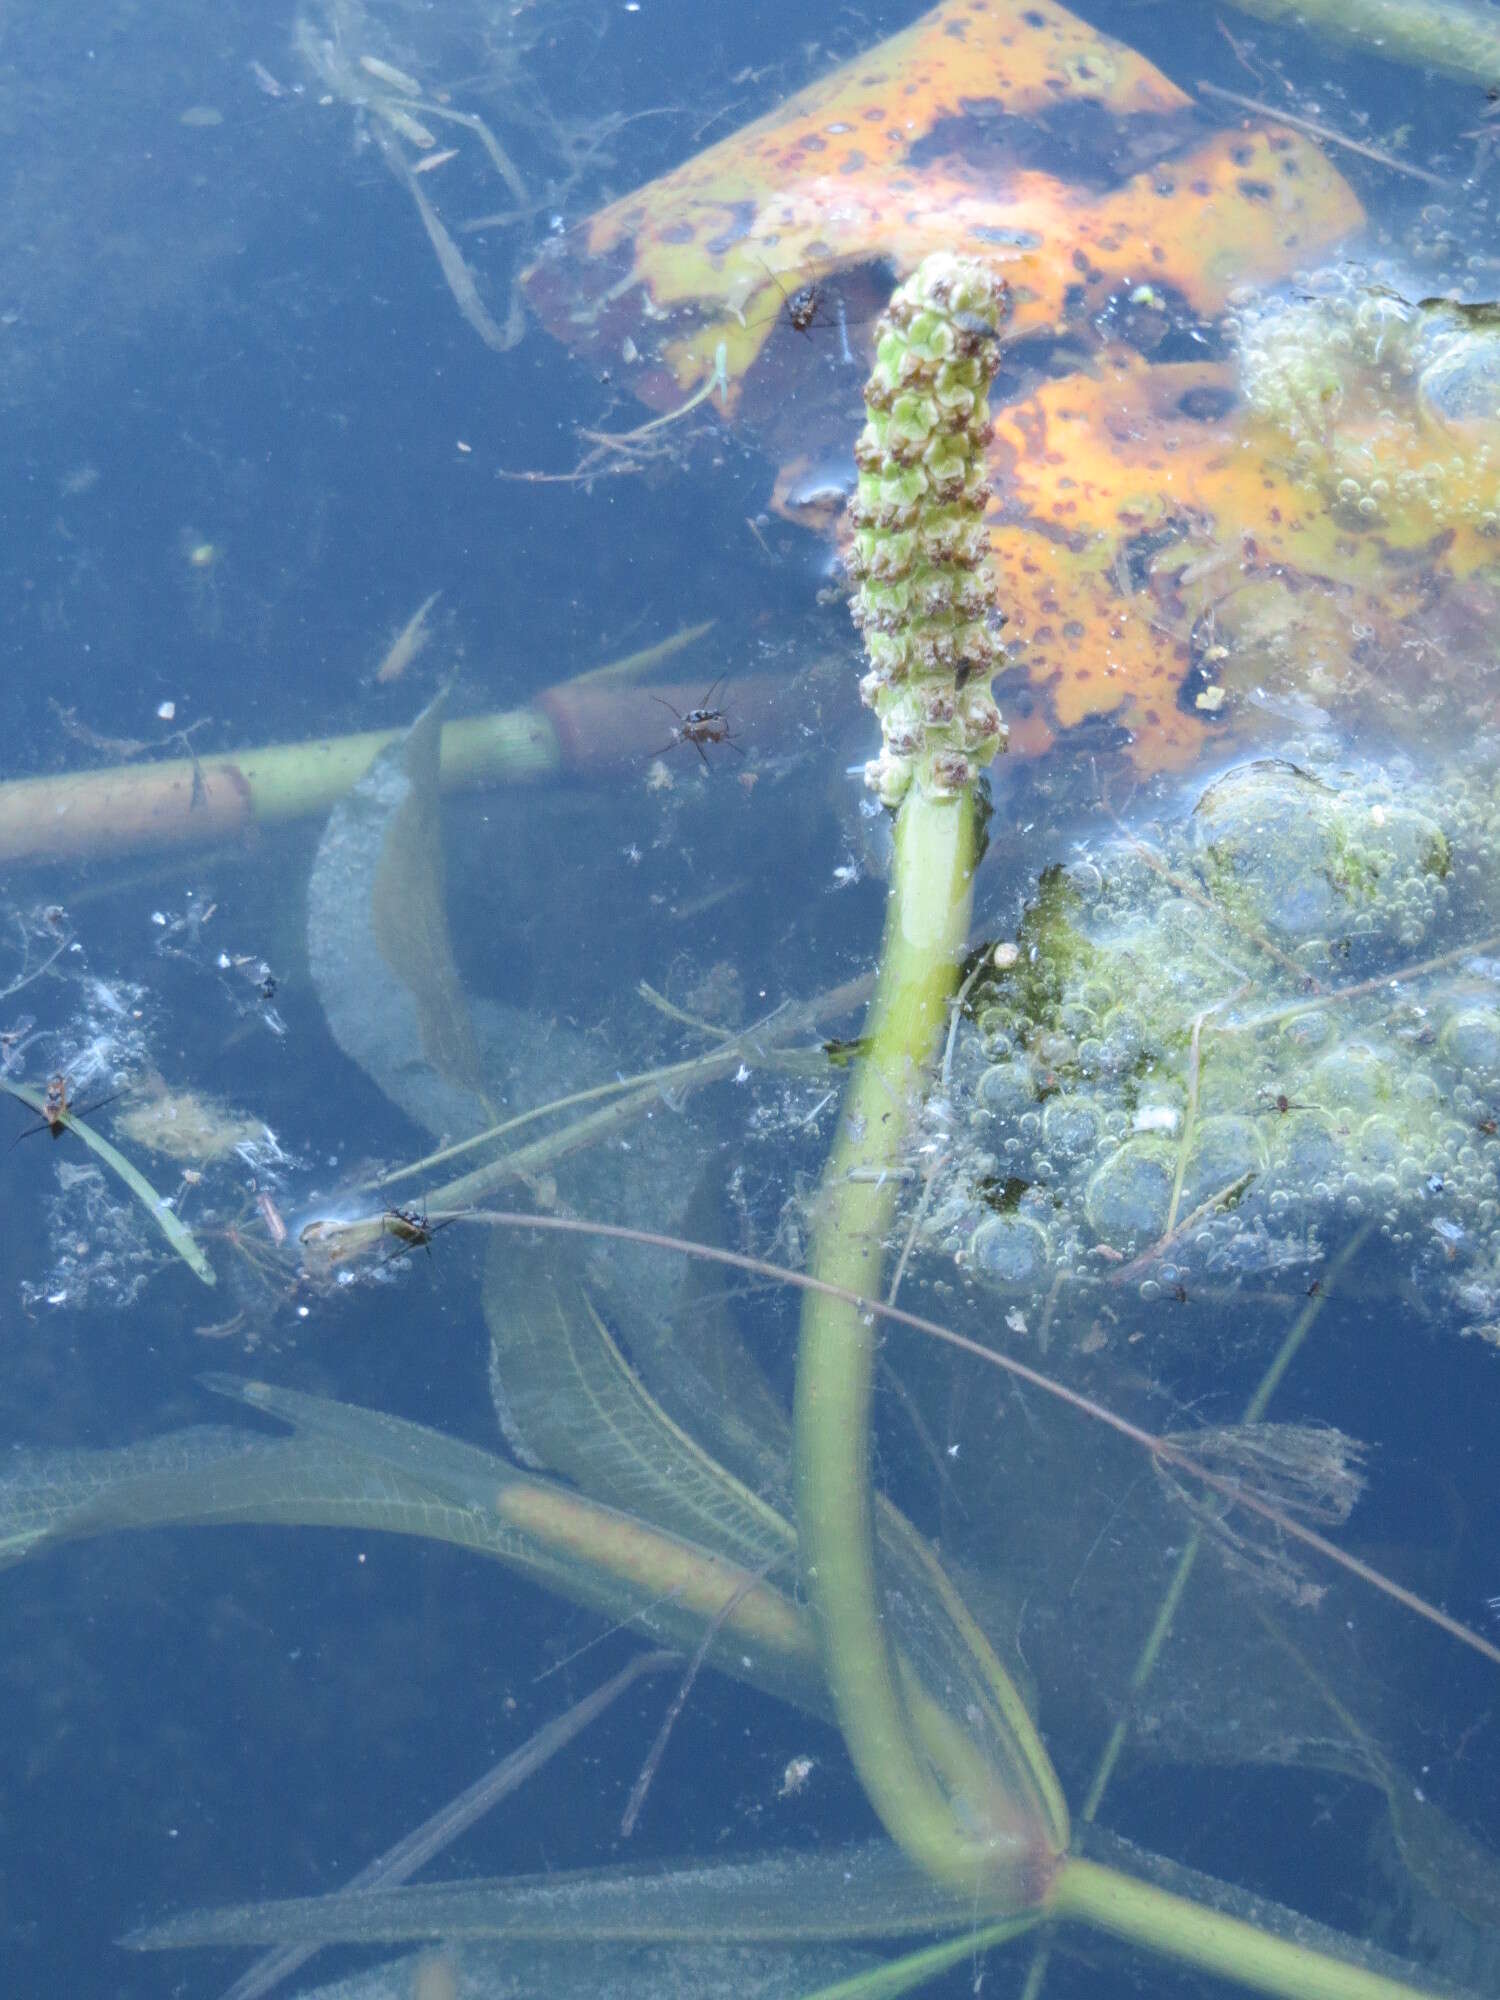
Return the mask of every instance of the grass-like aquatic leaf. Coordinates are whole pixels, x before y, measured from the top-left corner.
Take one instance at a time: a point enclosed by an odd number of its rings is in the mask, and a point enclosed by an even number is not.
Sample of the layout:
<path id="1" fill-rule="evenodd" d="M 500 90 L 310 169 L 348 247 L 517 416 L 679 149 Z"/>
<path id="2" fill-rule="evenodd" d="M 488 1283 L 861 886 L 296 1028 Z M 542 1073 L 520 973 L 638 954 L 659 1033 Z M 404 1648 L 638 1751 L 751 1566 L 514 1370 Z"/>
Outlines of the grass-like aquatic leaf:
<path id="1" fill-rule="evenodd" d="M 403 1883 L 545 1765 L 612 1704 L 639 1677 L 681 1664 L 677 1655 L 661 1651 L 638 1655 L 604 1684 L 547 1723 L 476 1782 L 356 1874 L 347 1885 L 350 1893 Z M 316 1953 L 315 1945 L 278 1946 L 262 1957 L 224 1994 L 224 2000 L 260 2000 Z"/>
<path id="2" fill-rule="evenodd" d="M 359 1528 L 439 1540 L 494 1559 L 573 1601 L 689 1654 L 728 1601 L 742 1591 L 708 1655 L 715 1665 L 812 1713 L 827 1713 L 810 1627 L 793 1601 L 750 1568 L 647 1525 L 470 1445 L 383 1413 L 215 1374 L 205 1384 L 295 1427 L 292 1439 L 259 1438 L 217 1427 L 196 1428 L 112 1450 L 52 1450 L 12 1454 L 0 1479 L 0 1565 L 22 1560 L 49 1545 L 108 1532 L 166 1526 L 278 1525 Z"/>
<path id="3" fill-rule="evenodd" d="M 216 1284 L 216 1275 L 189 1229 L 131 1161 L 92 1127 L 70 1111 L 60 1113 L 61 1122 L 69 1129 L 124 1182 L 181 1258 L 202 1282 L 211 1287 Z M 45 1118 L 48 1114 L 43 1094 L 30 1087 L 0 1077 L 0 1088 Z"/>
<path id="4" fill-rule="evenodd" d="M 380 1944 L 426 1940 L 646 1944 L 745 1943 L 763 1947 L 958 1935 L 833 1987 L 817 2000 L 855 2000 L 899 1994 L 962 1957 L 1029 1929 L 1044 1913 L 998 1891 L 978 1897 L 936 1884 L 887 1843 L 815 1854 L 788 1852 L 748 1861 L 647 1871 L 612 1869 L 332 1894 L 190 1911 L 131 1933 L 123 1942 L 140 1950 L 260 1944 Z M 1062 1911 L 1129 1938 L 1149 1927 L 1158 1946 L 1172 1933 L 1178 1956 L 1262 1990 L 1317 2000 L 1412 2000 L 1411 1968 L 1277 1905 L 1139 1851 L 1126 1842 L 1091 1831 L 1088 1842 L 1099 1858 L 1070 1858 L 1075 1888 Z M 1423 1992 L 1455 1991 L 1424 1982 Z"/>
<path id="5" fill-rule="evenodd" d="M 972 1929 L 976 1915 L 974 1898 L 934 1884 L 913 1868 L 893 1845 L 881 1844 L 820 1854 L 784 1853 L 749 1861 L 655 1871 L 607 1870 L 433 1884 L 189 1911 L 133 1933 L 124 1941 L 135 1949 L 156 1949 L 203 1945 L 381 1943 L 428 1939 L 564 1939 L 583 1936 L 597 1941 L 794 1943 L 918 1936 L 955 1928 Z"/>
<path id="6" fill-rule="evenodd" d="M 417 1993 L 454 1990 L 437 1982 L 452 1977 L 460 2000 L 572 2000 L 762 2000 L 803 2000 L 814 1987 L 821 1993 L 880 1969 L 870 1947 L 813 1945 L 780 1949 L 732 1944 L 617 1945 L 574 1939 L 563 1942 L 470 1943 L 421 1948 L 325 1984 L 297 1989 L 301 2000 L 412 2000 Z"/>

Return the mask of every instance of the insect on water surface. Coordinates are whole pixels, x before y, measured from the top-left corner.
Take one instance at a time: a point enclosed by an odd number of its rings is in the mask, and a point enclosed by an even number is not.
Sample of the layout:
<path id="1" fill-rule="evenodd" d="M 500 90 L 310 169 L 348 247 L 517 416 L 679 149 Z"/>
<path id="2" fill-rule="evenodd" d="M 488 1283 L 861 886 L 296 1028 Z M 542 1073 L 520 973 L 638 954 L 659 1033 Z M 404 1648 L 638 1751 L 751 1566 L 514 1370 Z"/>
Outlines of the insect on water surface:
<path id="1" fill-rule="evenodd" d="M 822 287 L 815 282 L 804 282 L 789 292 L 779 275 L 761 259 L 757 260 L 780 292 L 785 306 L 785 316 L 794 329 L 800 333 L 807 333 L 817 318 L 823 301 Z"/>
<path id="2" fill-rule="evenodd" d="M 786 296 L 787 319 L 796 331 L 806 333 L 817 317 L 822 295 L 815 284 L 806 284 Z"/>
<path id="3" fill-rule="evenodd" d="M 74 1104 L 69 1097 L 69 1080 L 65 1073 L 56 1073 L 47 1083 L 37 1123 L 27 1127 L 11 1143 L 16 1145 L 24 1138 L 46 1129 L 55 1141 L 68 1129 L 71 1118 L 87 1115 L 114 1101 L 121 1094 L 117 1091 L 84 1105 Z"/>
<path id="4" fill-rule="evenodd" d="M 421 1247 L 430 1257 L 430 1245 L 434 1235 L 458 1218 L 449 1215 L 432 1222 L 423 1209 L 392 1206 L 384 1211 L 381 1220 L 383 1233 L 393 1238 L 400 1247 L 391 1251 L 385 1262 Z"/>
<path id="5" fill-rule="evenodd" d="M 796 333 L 808 339 L 827 329 L 836 337 L 836 349 L 828 358 L 842 366 L 857 367 L 862 362 L 851 343 L 851 331 L 871 325 L 889 292 L 889 283 L 872 267 L 845 268 L 825 279 L 805 280 L 789 291 L 781 276 L 762 260 L 757 260 L 775 285 L 783 302 L 776 315 L 786 321 Z"/>
<path id="6" fill-rule="evenodd" d="M 64 1130 L 69 1109 L 68 1096 L 68 1078 L 60 1073 L 53 1076 L 47 1084 L 42 1113 L 43 1122 L 55 1141 Z"/>
<path id="7" fill-rule="evenodd" d="M 715 694 L 726 685 L 724 676 L 709 688 L 701 704 L 684 713 L 660 697 L 652 696 L 658 705 L 665 707 L 677 720 L 669 742 L 650 755 L 659 756 L 683 743 L 692 743 L 706 769 L 709 765 L 705 744 L 725 744 L 743 758 L 744 753 L 730 731 L 726 711 L 713 705 Z"/>

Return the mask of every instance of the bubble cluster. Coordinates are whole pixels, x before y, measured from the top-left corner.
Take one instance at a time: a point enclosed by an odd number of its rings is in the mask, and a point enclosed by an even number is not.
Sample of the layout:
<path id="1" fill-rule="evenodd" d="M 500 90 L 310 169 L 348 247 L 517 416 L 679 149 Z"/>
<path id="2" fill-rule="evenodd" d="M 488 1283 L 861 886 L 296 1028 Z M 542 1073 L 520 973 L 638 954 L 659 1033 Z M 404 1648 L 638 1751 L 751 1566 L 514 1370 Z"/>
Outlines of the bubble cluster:
<path id="1" fill-rule="evenodd" d="M 1441 298 L 1411 302 L 1355 265 L 1315 278 L 1311 292 L 1267 300 L 1242 314 L 1237 323 L 1244 391 L 1250 406 L 1280 438 L 1289 475 L 1320 498 L 1340 526 L 1410 536 L 1464 523 L 1485 535 L 1500 535 L 1500 312 Z"/>
<path id="2" fill-rule="evenodd" d="M 1055 1276 L 1124 1275 L 1151 1295 L 1192 1275 L 1242 1282 L 1249 1273 L 1314 1263 L 1366 1221 L 1392 1250 L 1416 1297 L 1433 1290 L 1476 1324 L 1500 1319 L 1500 936 L 1500 816 L 1485 770 L 1425 785 L 1404 771 L 1336 761 L 1300 745 L 1295 756 L 1228 770 L 1175 822 L 1120 839 L 1045 875 L 1003 962 L 973 989 L 954 1080 L 967 1120 L 925 1218 L 927 1239 L 1002 1294 L 1045 1289 Z"/>

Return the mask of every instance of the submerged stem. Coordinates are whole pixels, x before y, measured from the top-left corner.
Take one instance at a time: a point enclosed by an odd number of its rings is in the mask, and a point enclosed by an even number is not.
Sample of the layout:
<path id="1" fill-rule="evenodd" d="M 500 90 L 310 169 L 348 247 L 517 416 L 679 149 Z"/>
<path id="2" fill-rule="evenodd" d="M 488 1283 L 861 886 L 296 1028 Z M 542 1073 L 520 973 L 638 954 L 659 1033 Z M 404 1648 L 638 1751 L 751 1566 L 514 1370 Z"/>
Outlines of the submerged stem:
<path id="1" fill-rule="evenodd" d="M 895 293 L 881 321 L 856 461 L 861 470 L 846 566 L 858 585 L 852 609 L 869 657 L 861 694 L 882 722 L 882 754 L 866 768 L 866 781 L 898 815 L 885 937 L 864 1044 L 825 1172 L 810 1273 L 815 1284 L 877 1296 L 906 1152 L 955 989 L 968 929 L 976 848 L 975 774 L 1005 740 L 989 684 L 999 659 L 984 522 L 988 395 L 1008 298 L 997 276 L 978 261 L 935 254 Z M 1019 1908 L 1034 1900 L 1067 1836 L 1066 1810 L 1049 1762 L 1003 1669 L 966 1619 L 944 1612 L 947 1655 L 932 1687 L 898 1668 L 876 1556 L 870 1426 L 876 1344 L 874 1315 L 814 1289 L 804 1303 L 794 1416 L 799 1547 L 833 1701 L 854 1763 L 871 1802 L 896 1841 L 934 1880 Z"/>
<path id="2" fill-rule="evenodd" d="M 1258 1992 L 1290 2000 L 1415 2000 L 1422 1989 L 1368 1967 L 1348 1961 L 1096 1862 L 1069 1855 L 1051 1886 L 1050 1913 L 1073 1919 Z"/>
<path id="3" fill-rule="evenodd" d="M 1006 1788 L 988 1780 L 977 1754 L 972 1759 L 961 1807 L 939 1778 L 912 1716 L 895 1664 L 875 1563 L 870 1448 L 870 1410 L 876 1342 L 874 1316 L 824 1292 L 812 1292 L 804 1306 L 795 1411 L 798 1524 L 804 1575 L 821 1634 L 825 1671 L 853 1761 L 875 1809 L 906 1852 L 935 1878 L 963 1888 L 985 1883 L 1029 1853 L 1030 1829 Z M 824 1178 L 824 1207 L 811 1264 L 813 1278 L 862 1295 L 877 1291 L 899 1184 L 891 1175 L 904 1153 L 927 1065 L 943 1027 L 968 929 L 974 844 L 972 799 L 934 800 L 914 786 L 898 817 L 893 885 L 877 988 L 865 1031 L 866 1053 L 855 1076 Z"/>

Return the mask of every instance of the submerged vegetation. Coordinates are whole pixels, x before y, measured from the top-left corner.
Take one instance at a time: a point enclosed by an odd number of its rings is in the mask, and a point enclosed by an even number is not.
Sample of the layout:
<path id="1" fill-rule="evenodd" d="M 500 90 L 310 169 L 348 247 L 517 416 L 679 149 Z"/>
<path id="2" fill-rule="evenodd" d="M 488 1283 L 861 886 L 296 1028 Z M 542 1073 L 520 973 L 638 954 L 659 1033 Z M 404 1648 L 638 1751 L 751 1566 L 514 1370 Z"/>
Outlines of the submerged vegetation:
<path id="1" fill-rule="evenodd" d="M 1247 315 L 1240 334 L 1245 393 L 1253 411 L 1284 435 L 1291 479 L 1316 494 L 1331 518 L 1358 532 L 1376 531 L 1403 545 L 1461 525 L 1490 540 L 1500 535 L 1500 462 L 1494 434 L 1494 414 L 1500 394 L 1500 309 L 1437 298 L 1412 303 L 1356 265 L 1314 275 L 1309 295 L 1266 302 Z M 1484 558 L 1483 547 L 1469 554 L 1463 568 Z"/>
<path id="2" fill-rule="evenodd" d="M 1008 1948 L 1001 1974 L 1036 2000 L 1055 1945 L 1092 1932 L 1188 1967 L 1209 1988 L 1363 2000 L 1494 1990 L 1500 1863 L 1466 1829 L 1485 1819 L 1455 1754 L 1450 1816 L 1426 1773 L 1445 1720 L 1420 1642 L 1463 1647 L 1485 1675 L 1500 1649 L 1343 1537 L 1382 1467 L 1337 1401 L 1280 1409 L 1284 1378 L 1326 1337 L 1363 1411 L 1381 1370 L 1484 1364 L 1500 1341 L 1500 806 L 1492 728 L 1474 693 L 1491 666 L 1482 646 L 1446 673 L 1464 742 L 1391 728 L 1400 700 L 1367 703 L 1370 627 L 1343 630 L 1398 589 L 1404 645 L 1432 603 L 1484 627 L 1500 504 L 1491 309 L 1413 302 L 1354 266 L 1231 303 L 1219 274 L 1184 266 L 1122 334 L 1107 264 L 1120 241 L 1054 183 L 1005 235 L 990 209 L 962 211 L 985 258 L 939 251 L 914 264 L 871 334 L 845 563 L 880 734 L 861 775 L 894 829 L 884 939 L 875 974 L 793 998 L 801 964 L 742 1021 L 749 975 L 705 919 L 727 886 L 687 868 L 673 997 L 644 988 L 642 1017 L 593 1002 L 614 911 L 590 914 L 568 855 L 603 823 L 587 803 L 550 849 L 540 806 L 517 809 L 518 861 L 481 812 L 455 840 L 442 785 L 446 691 L 368 763 L 335 803 L 298 885 L 299 973 L 337 1055 L 432 1144 L 417 1160 L 346 1156 L 329 1095 L 298 1103 L 298 1153 L 204 1090 L 170 1089 L 147 1069 L 173 1036 L 141 987 L 127 992 L 51 951 L 61 914 L 18 921 L 22 960 L 6 998 L 68 995 L 68 1018 L 0 1049 L 0 1088 L 36 1106 L 60 1207 L 46 1281 L 29 1306 L 128 1301 L 161 1270 L 233 1278 L 233 1316 L 200 1331 L 249 1350 L 373 1297 L 440 1371 L 481 1350 L 503 1453 L 370 1405 L 228 1370 L 204 1378 L 211 1393 L 279 1430 L 205 1425 L 114 1444 L 11 1451 L 0 1468 L 0 1565 L 31 1564 L 69 1540 L 167 1524 L 346 1527 L 447 1542 L 679 1657 L 680 1683 L 624 1812 L 628 1839 L 703 1669 L 736 1679 L 805 1719 L 817 1749 L 785 1763 L 778 1800 L 845 1749 L 872 1817 L 862 1839 L 677 1864 L 409 1884 L 464 1812 L 325 1895 L 187 1909 L 127 1941 L 141 1949 L 335 1943 L 442 1946 L 340 1993 L 680 1992 L 874 2000 Z M 1338 1932 L 1106 1833 L 1116 1773 L 1145 1762 L 1276 1768 L 1377 1800 L 1397 1889 L 1345 1897 Z M 643 361 L 619 300 L 660 336 L 656 422 L 753 401 L 749 382 L 771 341 L 747 310 L 762 283 L 716 240 L 674 237 L 651 190 L 639 199 L 640 276 L 627 286 L 620 205 L 587 243 L 570 239 L 524 279 L 550 301 L 565 275 L 613 258 L 614 289 L 577 314 L 581 345 L 607 338 Z M 328 4 L 297 41 L 317 83 L 364 129 L 412 203 L 452 300 L 488 351 L 519 341 L 427 190 L 450 155 L 434 126 L 477 146 L 527 216 L 527 187 L 489 124 L 429 85 L 351 0 Z M 1169 128 L 1166 157 L 1230 162 L 1240 247 L 1256 232 L 1258 188 L 1228 134 L 1204 147 L 1180 92 L 1048 3 L 997 89 L 1042 93 L 1052 59 L 1131 142 L 1128 203 L 1156 200 L 1130 121 Z M 738 664 L 716 659 L 673 741 L 698 752 L 640 774 L 644 821 L 664 847 L 761 793 L 788 820 L 806 769 L 733 725 Z M 532 900 L 549 899 L 564 976 L 541 1007 L 471 998 L 483 879 L 509 867 Z M 251 951 L 204 940 L 214 904 L 152 918 L 164 948 L 231 996 L 248 1033 L 284 1035 L 276 974 Z M 956 122 L 946 50 L 955 1 L 870 63 L 800 96 L 794 123 L 913 65 L 911 85 Z M 1288 244 L 1322 254 L 1353 201 L 1314 154 L 1254 134 L 1254 160 L 1288 163 Z M 1075 741 L 1046 648 L 1125 629 Z M 760 963 L 795 962 L 824 967 L 821 913 L 757 905 L 774 934 Z M 788 198 L 787 241 L 838 265 L 829 217 Z M 1222 481 L 1187 493 L 1133 485 L 1152 450 Z M 84 1122 L 80 1087 L 136 1089 L 113 1110 L 118 1149 Z M 1019 750 L 1058 756 L 1014 773 L 991 683 L 1008 673 Z M 1282 539 L 1266 554 L 1226 500 L 1237 478 Z M 774 199 L 804 141 L 750 143 Z M 410 617 L 377 680 L 417 670 L 423 614 Z M 1249 632 L 1301 677 L 1256 686 Z M 851 259 L 888 241 L 885 218 L 852 225 Z M 1013 581 L 1025 598 L 1022 642 L 1000 645 Z M 493 946 L 497 958 L 534 944 L 533 909 Z M 1100 797 L 1124 771 L 1150 781 L 1113 812 Z M 134 1206 L 112 1201 L 85 1145 L 129 1185 Z M 128 1156 L 139 1148 L 181 1177 L 159 1190 Z M 1139 639 L 1149 673 L 1108 695 Z M 991 384 L 1007 398 L 1008 432 L 991 445 Z M 1411 1905 L 1379 1942 L 1373 1906 Z"/>
<path id="3" fill-rule="evenodd" d="M 1500 909 L 1494 905 L 1500 834 L 1488 763 L 1446 772 L 1441 789 L 1307 741 L 1219 776 L 1181 817 L 1106 836 L 1053 875 L 1021 923 L 1008 965 L 977 967 L 952 1076 L 967 1132 L 935 1175 L 923 1233 L 984 1280 L 1018 1295 L 1061 1285 L 1051 1316 L 1067 1324 L 1101 1288 L 1118 1299 L 1124 1283 L 1152 1297 L 1202 1280 L 1237 1282 L 1316 1264 L 1346 1230 L 1373 1222 L 1389 1264 L 1383 1277 L 1419 1316 L 1437 1314 L 1491 1340 L 1500 1339 L 1500 1157 L 1492 1141 L 1500 1104 L 1500 1020 L 1491 968 L 1500 945 Z"/>

